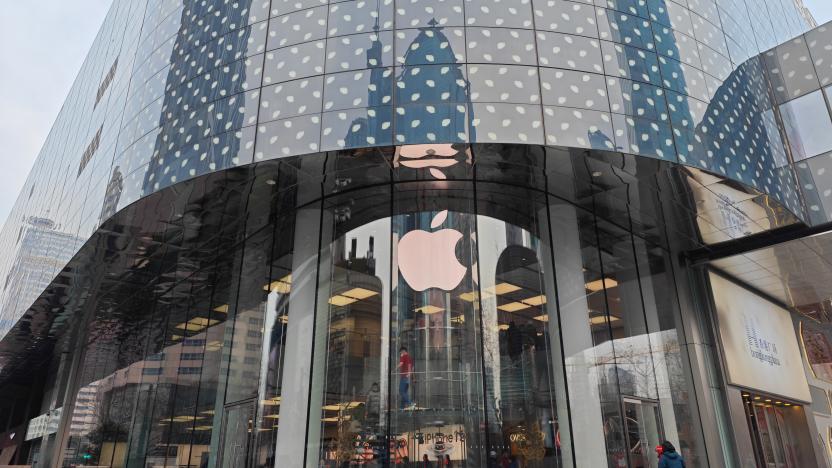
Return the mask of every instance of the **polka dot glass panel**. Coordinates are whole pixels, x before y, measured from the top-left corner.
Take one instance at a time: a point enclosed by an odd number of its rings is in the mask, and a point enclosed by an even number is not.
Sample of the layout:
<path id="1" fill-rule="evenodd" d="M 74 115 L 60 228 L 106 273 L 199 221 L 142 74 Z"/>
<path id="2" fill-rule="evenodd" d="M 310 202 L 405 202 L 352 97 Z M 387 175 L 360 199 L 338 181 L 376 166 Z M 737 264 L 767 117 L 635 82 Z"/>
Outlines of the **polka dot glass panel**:
<path id="1" fill-rule="evenodd" d="M 756 1 L 766 8 L 750 8 L 747 1 L 675 0 L 185 0 L 174 2 L 115 0 L 136 13 L 136 21 L 96 53 L 72 99 L 90 110 L 77 113 L 78 128 L 62 123 L 61 130 L 78 136 L 60 151 L 80 158 L 88 142 L 81 137 L 102 129 L 100 147 L 77 182 L 85 188 L 107 185 L 117 166 L 125 197 L 113 196 L 117 206 L 191 177 L 249 162 L 332 150 L 432 142 L 477 142 L 556 145 L 603 149 L 690 164 L 748 184 L 799 211 L 802 203 L 790 174 L 795 153 L 781 137 L 779 106 L 832 84 L 832 33 L 822 27 L 803 37 L 804 27 L 788 9 L 789 2 Z M 118 56 L 113 83 L 94 107 L 97 85 Z M 767 13 L 774 5 L 785 13 L 772 17 Z"/>

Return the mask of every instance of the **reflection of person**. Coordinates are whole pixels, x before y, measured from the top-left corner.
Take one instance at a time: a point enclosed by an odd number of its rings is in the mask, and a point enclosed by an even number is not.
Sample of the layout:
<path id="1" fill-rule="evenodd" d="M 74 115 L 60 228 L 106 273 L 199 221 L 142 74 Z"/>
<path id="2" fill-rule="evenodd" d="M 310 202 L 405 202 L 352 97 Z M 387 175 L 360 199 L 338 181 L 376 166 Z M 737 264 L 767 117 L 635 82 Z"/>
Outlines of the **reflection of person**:
<path id="1" fill-rule="evenodd" d="M 444 466 L 447 467 L 452 467 L 452 462 L 449 455 L 445 455 L 444 462 Z"/>
<path id="2" fill-rule="evenodd" d="M 489 456 L 487 466 L 487 468 L 498 468 L 498 464 L 497 455 L 496 451 L 493 450 L 489 452 Z"/>
<path id="3" fill-rule="evenodd" d="M 413 406 L 413 403 L 410 398 L 409 394 L 410 384 L 413 368 L 413 363 L 408 352 L 406 347 L 402 346 L 400 349 L 400 359 L 398 367 L 400 377 L 399 386 L 399 391 L 401 402 L 401 408 L 404 409 Z"/>
<path id="4" fill-rule="evenodd" d="M 670 441 L 664 441 L 662 444 L 662 455 L 657 468 L 685 468 L 685 463 L 682 457 L 676 450 Z"/>
<path id="5" fill-rule="evenodd" d="M 426 454 L 423 455 L 422 463 L 422 467 L 426 468 L 430 468 L 431 466 L 428 455 Z"/>
<path id="6" fill-rule="evenodd" d="M 380 392 L 378 383 L 374 381 L 368 393 L 365 404 L 365 420 L 368 425 L 375 425 L 379 423 L 380 405 Z"/>
<path id="7" fill-rule="evenodd" d="M 500 468 L 510 468 L 511 461 L 510 459 L 510 455 L 508 450 L 503 450 L 502 455 L 500 459 Z"/>

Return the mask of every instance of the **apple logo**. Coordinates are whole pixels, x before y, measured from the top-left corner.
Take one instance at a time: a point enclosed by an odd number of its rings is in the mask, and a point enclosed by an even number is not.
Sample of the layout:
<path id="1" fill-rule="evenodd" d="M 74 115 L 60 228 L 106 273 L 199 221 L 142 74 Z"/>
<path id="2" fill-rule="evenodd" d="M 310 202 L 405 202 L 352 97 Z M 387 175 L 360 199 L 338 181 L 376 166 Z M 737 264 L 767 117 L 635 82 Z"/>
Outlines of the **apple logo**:
<path id="1" fill-rule="evenodd" d="M 443 229 L 436 231 L 417 230 L 409 232 L 402 236 L 397 247 L 398 268 L 408 285 L 415 291 L 420 292 L 430 288 L 436 288 L 446 291 L 454 290 L 462 280 L 468 269 L 456 259 L 455 249 L 457 244 L 463 236 L 461 232 L 451 229 Z M 445 210 L 438 213 L 431 222 L 431 228 L 438 228 L 446 219 L 449 211 Z"/>

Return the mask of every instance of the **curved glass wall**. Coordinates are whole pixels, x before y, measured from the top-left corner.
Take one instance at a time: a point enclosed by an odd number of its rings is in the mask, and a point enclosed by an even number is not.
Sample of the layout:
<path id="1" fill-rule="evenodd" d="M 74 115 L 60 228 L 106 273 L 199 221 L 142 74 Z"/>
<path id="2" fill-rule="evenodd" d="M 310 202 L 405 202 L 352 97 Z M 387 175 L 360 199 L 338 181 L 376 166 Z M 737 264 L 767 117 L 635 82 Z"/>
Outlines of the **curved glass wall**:
<path id="1" fill-rule="evenodd" d="M 455 466 L 486 466 L 491 458 L 516 460 L 528 467 L 561 466 L 657 467 L 654 447 L 663 439 L 674 441 L 692 467 L 707 464 L 668 251 L 631 233 L 626 216 L 614 222 L 543 192 L 498 183 L 418 179 L 359 188 L 291 209 L 301 192 L 295 184 L 272 199 L 276 212 L 266 220 L 251 212 L 246 239 L 227 243 L 195 263 L 180 254 L 193 241 L 186 238 L 148 267 L 169 281 L 97 308 L 92 314 L 76 387 L 67 400 L 67 427 L 57 432 L 63 467 L 85 464 L 119 467 L 230 467 L 397 465 L 449 460 Z"/>

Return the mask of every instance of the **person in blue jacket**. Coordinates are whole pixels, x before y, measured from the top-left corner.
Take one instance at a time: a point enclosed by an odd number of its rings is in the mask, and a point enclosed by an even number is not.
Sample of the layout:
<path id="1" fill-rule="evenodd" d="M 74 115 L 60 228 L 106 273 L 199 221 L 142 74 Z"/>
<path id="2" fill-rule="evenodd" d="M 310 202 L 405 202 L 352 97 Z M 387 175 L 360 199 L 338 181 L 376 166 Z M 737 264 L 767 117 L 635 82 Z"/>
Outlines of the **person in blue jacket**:
<path id="1" fill-rule="evenodd" d="M 685 468 L 686 466 L 683 458 L 676 450 L 670 441 L 664 441 L 662 444 L 662 453 L 659 461 L 658 468 Z"/>

